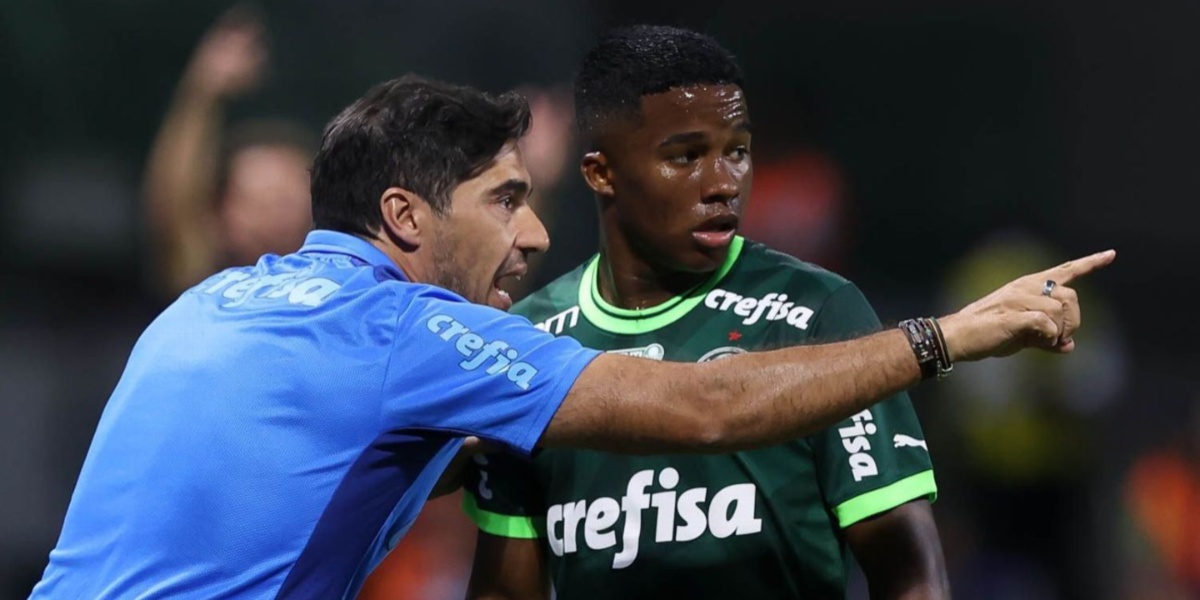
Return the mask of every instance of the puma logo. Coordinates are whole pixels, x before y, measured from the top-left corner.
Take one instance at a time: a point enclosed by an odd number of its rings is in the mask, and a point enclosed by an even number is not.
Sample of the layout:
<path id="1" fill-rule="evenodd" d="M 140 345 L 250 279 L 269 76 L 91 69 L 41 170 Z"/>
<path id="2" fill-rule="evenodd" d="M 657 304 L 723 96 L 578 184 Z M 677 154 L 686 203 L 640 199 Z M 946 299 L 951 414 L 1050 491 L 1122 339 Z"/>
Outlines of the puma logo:
<path id="1" fill-rule="evenodd" d="M 896 434 L 893 439 L 894 445 L 895 448 L 908 447 L 919 447 L 928 451 L 927 443 L 923 440 L 919 440 L 909 436 L 901 434 Z"/>

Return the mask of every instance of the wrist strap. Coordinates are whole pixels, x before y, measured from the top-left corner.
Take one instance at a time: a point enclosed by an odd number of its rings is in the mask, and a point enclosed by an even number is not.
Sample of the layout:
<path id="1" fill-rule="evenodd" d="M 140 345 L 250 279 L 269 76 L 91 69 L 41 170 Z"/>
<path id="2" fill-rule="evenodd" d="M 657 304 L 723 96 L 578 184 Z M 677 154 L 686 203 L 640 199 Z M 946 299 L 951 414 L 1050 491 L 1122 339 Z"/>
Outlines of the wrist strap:
<path id="1" fill-rule="evenodd" d="M 943 379 L 951 373 L 953 368 L 940 326 L 935 318 L 929 317 L 925 318 L 910 319 L 900 322 L 899 327 L 905 334 L 916 357 L 921 370 L 923 380 L 935 378 L 939 380 Z"/>

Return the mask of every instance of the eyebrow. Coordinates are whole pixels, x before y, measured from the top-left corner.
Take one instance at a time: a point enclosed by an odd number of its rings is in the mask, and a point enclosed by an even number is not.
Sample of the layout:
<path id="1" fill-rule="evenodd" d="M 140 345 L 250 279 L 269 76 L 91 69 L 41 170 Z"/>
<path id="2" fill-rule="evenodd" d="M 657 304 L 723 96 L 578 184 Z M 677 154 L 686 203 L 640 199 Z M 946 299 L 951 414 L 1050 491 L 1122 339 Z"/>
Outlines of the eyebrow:
<path id="1" fill-rule="evenodd" d="M 514 178 L 506 181 L 496 186 L 489 190 L 489 195 L 498 195 L 506 193 L 510 193 L 520 195 L 528 195 L 532 193 L 532 188 L 530 184 L 523 180 Z"/>
<path id="2" fill-rule="evenodd" d="M 691 131 L 672 135 L 668 137 L 659 144 L 659 148 L 677 144 L 690 144 L 702 141 L 706 138 L 707 134 L 700 131 Z M 751 124 L 749 120 L 741 120 L 734 127 L 735 130 L 740 132 L 751 133 Z"/>

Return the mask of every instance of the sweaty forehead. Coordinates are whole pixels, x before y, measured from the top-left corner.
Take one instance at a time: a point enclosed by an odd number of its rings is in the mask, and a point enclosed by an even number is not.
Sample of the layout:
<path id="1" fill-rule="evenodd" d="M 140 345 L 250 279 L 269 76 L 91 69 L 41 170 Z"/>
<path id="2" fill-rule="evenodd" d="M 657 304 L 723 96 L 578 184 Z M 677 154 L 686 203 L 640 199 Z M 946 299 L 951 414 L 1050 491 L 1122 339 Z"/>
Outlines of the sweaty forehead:
<path id="1" fill-rule="evenodd" d="M 653 128 L 661 127 L 670 128 L 689 123 L 705 122 L 714 125 L 719 123 L 730 126 L 748 118 L 748 109 L 744 92 L 739 86 L 731 84 L 717 85 L 704 84 L 692 86 L 673 88 L 661 93 L 644 96 L 641 104 L 643 123 Z"/>

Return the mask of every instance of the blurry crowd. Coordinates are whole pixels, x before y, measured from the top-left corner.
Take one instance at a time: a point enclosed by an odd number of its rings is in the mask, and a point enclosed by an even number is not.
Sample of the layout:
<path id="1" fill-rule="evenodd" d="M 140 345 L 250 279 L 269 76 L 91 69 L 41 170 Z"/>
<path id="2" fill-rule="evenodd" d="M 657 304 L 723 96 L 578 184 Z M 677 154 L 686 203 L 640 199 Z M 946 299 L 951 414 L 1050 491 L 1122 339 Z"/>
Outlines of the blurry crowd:
<path id="1" fill-rule="evenodd" d="M 1071 360 L 1051 360 L 1035 354 L 959 367 L 952 378 L 915 394 L 937 471 L 940 493 L 935 509 L 956 596 L 981 600 L 1083 598 L 1158 600 L 1200 598 L 1200 387 L 1167 420 L 1148 421 L 1129 411 L 1137 375 L 1119 311 L 1100 289 L 1086 289 L 1088 326 Z M 77 386 L 87 397 L 73 422 L 53 431 L 20 432 L 14 421 L 0 428 L 6 462 L 17 460 L 21 439 L 72 437 L 55 456 L 8 468 L 2 489 L 13 496 L 48 469 L 63 475 L 48 488 L 66 495 L 101 405 L 138 328 L 160 307 L 214 271 L 298 248 L 310 226 L 308 168 L 320 138 L 314 124 L 280 118 L 268 111 L 250 118 L 230 119 L 231 106 L 262 89 L 274 54 L 261 13 L 244 6 L 227 11 L 198 41 L 174 89 L 146 159 L 141 191 L 144 231 L 135 236 L 144 250 L 143 304 L 115 317 L 109 342 L 72 341 L 78 351 L 107 354 Z M 755 156 L 755 188 L 743 222 L 743 234 L 806 260 L 855 276 L 853 253 L 865 215 L 855 203 L 854 177 L 832 152 L 801 136 Z M 595 213 L 578 179 L 569 81 L 566 73 L 559 83 L 522 86 L 533 112 L 533 127 L 522 148 L 538 192 L 533 203 L 552 234 L 552 250 L 534 261 L 515 298 L 540 286 L 595 251 Z M 430 503 L 412 531 L 367 584 L 362 598 L 462 598 L 470 568 L 475 529 L 460 512 L 458 493 Z M 1068 253 L 1045 235 L 1012 226 L 981 238 L 940 277 L 939 289 L 924 290 L 925 300 L 866 289 L 885 322 L 918 306 L 946 313 L 1017 275 L 1060 260 Z M 55 532 L 44 528 L 0 542 L 0 597 L 20 597 L 38 577 Z M 22 348 L 37 354 L 38 315 L 27 329 L 11 324 L 22 315 L 5 314 L 8 389 L 16 393 L 44 385 L 38 378 L 70 378 L 67 373 L 20 371 Z M 1125 430 L 1151 427 L 1170 433 L 1130 447 Z M 66 329 L 65 309 L 47 307 L 41 321 Z M 58 524 L 60 515 L 43 509 L 31 512 Z M 0 398 L 2 414 L 13 397 Z M 49 505 L 65 507 L 65 495 Z M 106 335 L 102 326 L 89 335 Z"/>

